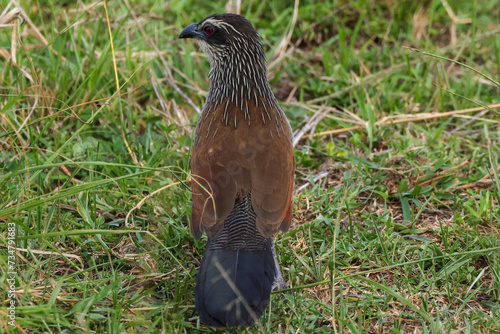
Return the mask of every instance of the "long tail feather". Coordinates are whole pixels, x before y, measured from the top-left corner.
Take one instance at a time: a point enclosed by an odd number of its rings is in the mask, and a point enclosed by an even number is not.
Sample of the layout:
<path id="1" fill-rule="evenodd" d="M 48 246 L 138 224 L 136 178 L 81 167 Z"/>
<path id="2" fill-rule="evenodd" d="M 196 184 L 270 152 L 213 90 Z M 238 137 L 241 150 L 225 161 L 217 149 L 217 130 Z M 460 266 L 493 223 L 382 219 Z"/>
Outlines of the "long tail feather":
<path id="1" fill-rule="evenodd" d="M 256 227 L 256 216 L 252 209 L 250 196 L 237 201 L 232 213 L 228 216 L 221 234 L 214 240 L 209 240 L 205 254 L 200 265 L 195 292 L 195 303 L 202 323 L 210 326 L 221 327 L 249 326 L 255 323 L 260 317 L 269 303 L 270 293 L 274 285 L 282 286 L 283 280 L 275 254 L 273 238 L 262 238 Z"/>

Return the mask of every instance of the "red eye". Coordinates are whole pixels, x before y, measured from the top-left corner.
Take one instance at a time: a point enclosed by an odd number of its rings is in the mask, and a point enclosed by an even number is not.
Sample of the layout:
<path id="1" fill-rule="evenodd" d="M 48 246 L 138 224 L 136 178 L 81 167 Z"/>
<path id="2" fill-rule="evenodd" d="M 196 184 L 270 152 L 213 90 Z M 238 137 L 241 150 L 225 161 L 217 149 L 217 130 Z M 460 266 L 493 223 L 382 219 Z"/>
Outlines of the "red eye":
<path id="1" fill-rule="evenodd" d="M 208 26 L 204 28 L 204 29 L 206 33 L 206 34 L 211 35 L 213 34 L 214 30 L 212 26 Z"/>

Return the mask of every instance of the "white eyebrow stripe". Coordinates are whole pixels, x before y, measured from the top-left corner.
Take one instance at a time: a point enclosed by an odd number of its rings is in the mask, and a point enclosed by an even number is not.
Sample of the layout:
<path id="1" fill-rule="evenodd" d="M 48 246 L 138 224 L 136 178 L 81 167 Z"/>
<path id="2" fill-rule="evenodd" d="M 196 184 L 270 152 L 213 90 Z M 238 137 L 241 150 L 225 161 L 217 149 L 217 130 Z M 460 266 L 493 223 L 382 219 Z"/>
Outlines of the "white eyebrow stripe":
<path id="1" fill-rule="evenodd" d="M 228 28 L 229 28 L 239 35 L 243 37 L 243 34 L 241 33 L 237 30 L 230 24 L 227 23 L 223 21 L 212 18 L 205 21 L 204 20 L 203 26 L 205 26 L 205 24 L 209 23 L 215 26 L 225 30 L 228 34 L 229 33 Z"/>

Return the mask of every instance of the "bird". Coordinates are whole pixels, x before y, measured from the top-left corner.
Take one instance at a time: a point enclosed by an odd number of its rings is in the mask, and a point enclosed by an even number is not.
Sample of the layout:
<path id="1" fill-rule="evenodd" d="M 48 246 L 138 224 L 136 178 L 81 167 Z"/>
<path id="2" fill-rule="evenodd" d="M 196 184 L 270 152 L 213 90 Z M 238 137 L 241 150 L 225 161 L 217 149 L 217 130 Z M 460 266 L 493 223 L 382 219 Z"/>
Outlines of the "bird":
<path id="1" fill-rule="evenodd" d="M 191 180 L 192 202 L 190 228 L 195 239 L 199 240 L 204 231 L 207 235 L 207 244 L 196 279 L 195 296 L 195 305 L 202 324 L 215 327 L 246 327 L 254 325 L 264 312 L 269 302 L 272 289 L 286 287 L 275 251 L 274 239 L 279 230 L 285 232 L 289 230 L 292 219 L 292 197 L 295 169 L 294 150 L 292 142 L 292 131 L 289 121 L 274 95 L 267 78 L 266 57 L 260 37 L 250 22 L 245 17 L 235 14 L 215 14 L 184 28 L 178 38 L 194 38 L 208 58 L 210 65 L 208 94 L 196 127 L 191 152 Z"/>

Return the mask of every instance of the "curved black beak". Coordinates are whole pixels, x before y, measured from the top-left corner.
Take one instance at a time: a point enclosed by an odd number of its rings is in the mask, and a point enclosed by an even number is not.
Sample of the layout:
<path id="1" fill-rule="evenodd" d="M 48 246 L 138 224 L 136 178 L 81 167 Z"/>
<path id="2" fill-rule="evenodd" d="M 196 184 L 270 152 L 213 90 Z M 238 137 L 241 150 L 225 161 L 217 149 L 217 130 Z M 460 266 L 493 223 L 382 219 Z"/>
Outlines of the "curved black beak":
<path id="1" fill-rule="evenodd" d="M 194 23 L 190 25 L 183 29 L 179 36 L 179 38 L 195 38 L 198 36 L 197 23 Z"/>

